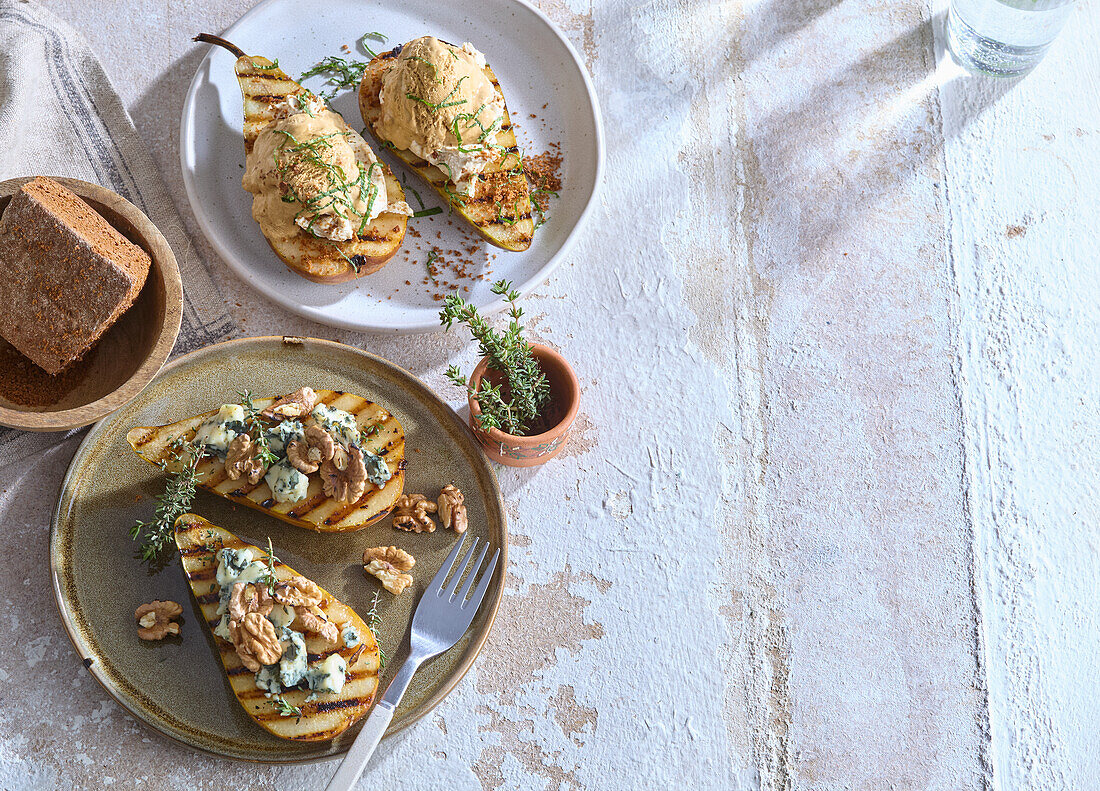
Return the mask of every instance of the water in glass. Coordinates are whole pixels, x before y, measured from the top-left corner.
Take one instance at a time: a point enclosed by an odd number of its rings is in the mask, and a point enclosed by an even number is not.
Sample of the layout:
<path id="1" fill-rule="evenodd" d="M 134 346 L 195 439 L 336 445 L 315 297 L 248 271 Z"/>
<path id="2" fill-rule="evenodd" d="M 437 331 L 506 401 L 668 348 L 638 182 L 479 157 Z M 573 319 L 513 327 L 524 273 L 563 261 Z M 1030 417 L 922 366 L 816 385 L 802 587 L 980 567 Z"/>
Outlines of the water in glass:
<path id="1" fill-rule="evenodd" d="M 947 31 L 948 46 L 955 60 L 967 69 L 997 76 L 1019 76 L 1031 70 L 1040 61 L 1063 26 L 1072 9 L 1072 0 L 951 0 Z"/>

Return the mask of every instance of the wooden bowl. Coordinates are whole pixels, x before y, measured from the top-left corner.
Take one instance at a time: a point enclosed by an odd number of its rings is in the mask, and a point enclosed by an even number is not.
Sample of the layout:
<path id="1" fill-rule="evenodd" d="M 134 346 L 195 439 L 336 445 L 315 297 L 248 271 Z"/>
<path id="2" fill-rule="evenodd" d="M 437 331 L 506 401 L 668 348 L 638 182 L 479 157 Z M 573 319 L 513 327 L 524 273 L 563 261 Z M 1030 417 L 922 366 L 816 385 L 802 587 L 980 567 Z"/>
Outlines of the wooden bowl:
<path id="1" fill-rule="evenodd" d="M 53 177 L 84 200 L 126 238 L 146 250 L 152 262 L 146 282 L 134 303 L 80 360 L 52 378 L 0 338 L 0 365 L 6 369 L 0 385 L 0 425 L 33 431 L 59 431 L 90 425 L 120 408 L 140 393 L 165 363 L 177 338 L 182 318 L 183 296 L 181 278 L 175 258 L 164 236 L 138 208 L 120 196 L 100 186 L 75 179 Z M 0 214 L 5 209 L 13 194 L 33 176 L 0 181 Z"/>

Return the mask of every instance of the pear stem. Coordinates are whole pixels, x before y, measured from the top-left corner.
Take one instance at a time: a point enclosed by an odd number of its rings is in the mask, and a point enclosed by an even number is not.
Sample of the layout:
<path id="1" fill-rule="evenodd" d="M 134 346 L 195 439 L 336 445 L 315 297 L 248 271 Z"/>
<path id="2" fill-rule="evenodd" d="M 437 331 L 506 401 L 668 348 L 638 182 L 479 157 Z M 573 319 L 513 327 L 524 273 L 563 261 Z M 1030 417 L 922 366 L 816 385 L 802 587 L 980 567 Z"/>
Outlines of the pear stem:
<path id="1" fill-rule="evenodd" d="M 246 53 L 238 47 L 225 39 L 218 36 L 206 33 L 200 33 L 193 38 L 194 41 L 216 45 L 220 46 L 228 50 L 238 58 L 246 57 Z"/>

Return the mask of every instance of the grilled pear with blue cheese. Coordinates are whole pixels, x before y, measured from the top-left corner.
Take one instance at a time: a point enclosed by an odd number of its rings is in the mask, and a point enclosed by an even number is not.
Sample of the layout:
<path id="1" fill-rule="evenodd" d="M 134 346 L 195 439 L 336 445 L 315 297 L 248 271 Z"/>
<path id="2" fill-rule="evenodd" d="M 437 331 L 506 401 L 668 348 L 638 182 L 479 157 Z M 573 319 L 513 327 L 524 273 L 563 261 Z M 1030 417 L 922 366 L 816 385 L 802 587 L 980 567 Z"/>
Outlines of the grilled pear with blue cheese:
<path id="1" fill-rule="evenodd" d="M 190 443 L 201 455 L 196 472 L 199 488 L 262 511 L 291 524 L 321 532 L 347 532 L 362 529 L 386 516 L 404 491 L 405 441 L 402 424 L 382 406 L 353 394 L 305 387 L 286 395 L 230 404 L 166 425 L 131 428 L 126 437 L 132 448 L 149 462 L 175 471 L 180 463 L 180 443 Z"/>
<path id="2" fill-rule="evenodd" d="M 249 56 L 226 40 L 205 33 L 195 39 L 222 46 L 238 57 L 234 68 L 244 97 L 246 168 L 241 185 L 253 195 L 252 216 L 277 256 L 295 273 L 316 282 L 339 283 L 378 271 L 397 251 L 403 241 L 408 216 L 412 214 L 400 185 L 362 136 L 324 101 L 294 81 L 272 61 L 260 56 Z"/>
<path id="3" fill-rule="evenodd" d="M 175 538 L 185 573 L 203 618 L 212 632 L 232 690 L 247 714 L 263 728 L 282 738 L 299 741 L 320 741 L 336 737 L 369 710 L 377 691 L 380 669 L 380 652 L 369 626 L 350 608 L 262 548 L 249 544 L 195 514 L 185 514 L 175 522 Z"/>
<path id="4" fill-rule="evenodd" d="M 373 58 L 364 72 L 359 91 L 360 112 L 370 134 L 419 175 L 490 243 L 510 251 L 526 251 L 532 242 L 534 227 L 529 189 L 520 152 L 499 82 L 483 56 L 470 42 L 458 47 L 431 36 L 423 36 Z"/>

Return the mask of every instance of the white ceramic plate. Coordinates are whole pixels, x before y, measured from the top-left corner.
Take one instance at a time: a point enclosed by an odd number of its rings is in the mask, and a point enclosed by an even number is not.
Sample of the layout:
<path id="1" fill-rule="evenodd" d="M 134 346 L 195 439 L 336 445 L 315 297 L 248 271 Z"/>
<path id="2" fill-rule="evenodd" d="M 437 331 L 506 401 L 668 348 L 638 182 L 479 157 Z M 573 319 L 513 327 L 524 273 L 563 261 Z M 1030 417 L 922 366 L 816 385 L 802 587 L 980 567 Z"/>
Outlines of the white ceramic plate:
<path id="1" fill-rule="evenodd" d="M 328 55 L 368 60 L 356 43 L 364 33 L 377 31 L 389 37 L 387 43 L 366 42 L 377 52 L 428 33 L 457 44 L 468 40 L 485 53 L 503 87 L 521 147 L 527 155 L 538 155 L 558 143 L 562 157 L 560 197 L 550 200 L 548 221 L 537 231 L 531 248 L 521 253 L 503 251 L 482 241 L 456 214 L 411 219 L 402 248 L 380 272 L 341 285 L 314 284 L 293 273 L 274 255 L 251 216 L 251 195 L 241 187 L 244 164 L 241 99 L 230 53 L 214 46 L 201 63 L 186 95 L 181 122 L 181 165 L 188 198 L 205 235 L 227 263 L 244 280 L 272 300 L 312 320 L 338 327 L 372 332 L 413 332 L 439 329 L 437 293 L 447 293 L 446 282 L 469 287 L 463 294 L 486 313 L 501 309 L 503 303 L 489 291 L 491 282 L 506 277 L 524 294 L 543 282 L 567 253 L 594 204 L 603 160 L 603 140 L 596 97 L 587 73 L 573 47 L 541 12 L 518 0 L 402 0 L 386 3 L 369 0 L 331 0 L 305 3 L 300 0 L 264 0 L 221 34 L 250 54 L 279 59 L 280 66 L 294 78 Z M 428 207 L 444 203 L 403 164 L 380 151 L 399 179 L 416 188 Z M 331 102 L 354 128 L 362 129 L 355 90 L 346 89 Z M 428 253 L 433 246 L 442 251 L 437 283 L 426 282 Z M 475 261 L 460 278 L 450 266 L 461 258 Z M 306 86 L 319 91 L 324 87 L 322 76 L 306 80 Z M 419 208 L 410 192 L 408 202 Z"/>

